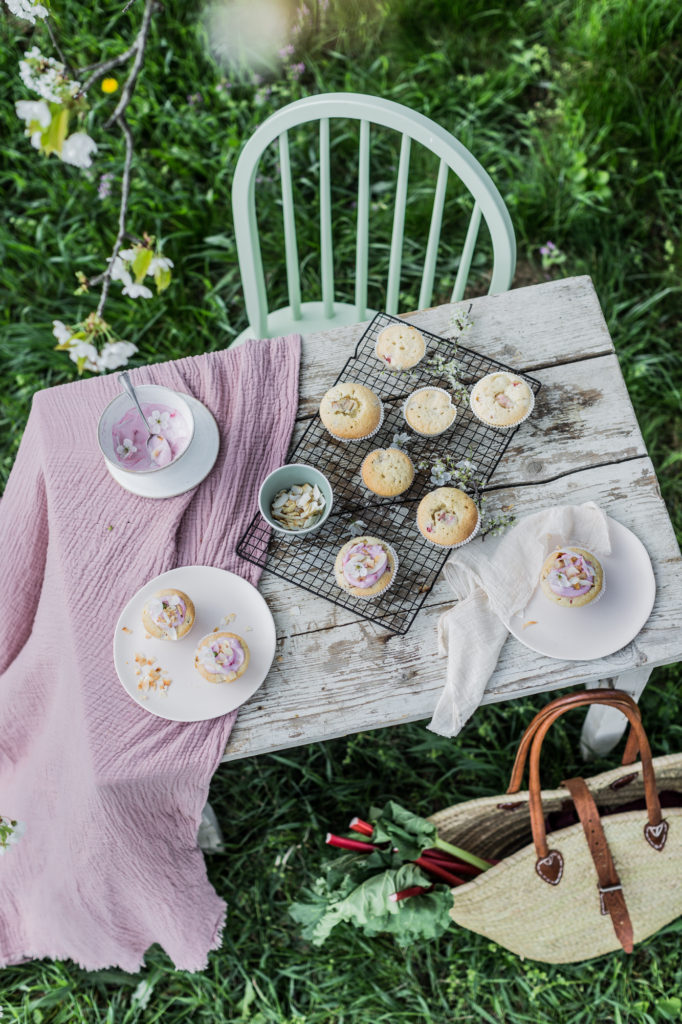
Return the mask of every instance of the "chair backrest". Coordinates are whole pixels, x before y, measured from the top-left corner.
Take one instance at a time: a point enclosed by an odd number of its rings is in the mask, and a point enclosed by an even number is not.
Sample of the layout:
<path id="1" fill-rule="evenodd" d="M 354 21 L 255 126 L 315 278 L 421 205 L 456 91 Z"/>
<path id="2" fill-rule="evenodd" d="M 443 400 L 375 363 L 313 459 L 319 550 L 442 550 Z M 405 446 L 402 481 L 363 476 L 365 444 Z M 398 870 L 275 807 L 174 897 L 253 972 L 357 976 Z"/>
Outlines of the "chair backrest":
<path id="1" fill-rule="evenodd" d="M 369 247 L 370 177 L 369 173 L 370 123 L 399 131 L 402 136 L 395 194 L 385 312 L 397 314 L 402 261 L 403 239 L 411 144 L 412 139 L 440 157 L 418 305 L 418 309 L 430 306 L 448 174 L 451 170 L 469 190 L 474 202 L 451 299 L 456 302 L 464 293 L 482 217 L 488 226 L 493 246 L 493 270 L 489 294 L 509 289 L 516 264 L 516 244 L 511 219 L 503 200 L 491 178 L 469 151 L 449 132 L 425 116 L 395 102 L 370 95 L 345 93 L 315 95 L 294 102 L 271 115 L 256 131 L 241 151 L 233 180 L 232 203 L 239 262 L 248 319 L 258 338 L 267 334 L 267 301 L 256 215 L 256 181 L 260 158 L 273 140 L 278 139 L 288 293 L 293 319 L 300 319 L 301 296 L 288 131 L 306 122 L 319 121 L 321 287 L 325 316 L 333 316 L 334 284 L 331 212 L 330 118 L 346 118 L 360 121 L 359 144 L 355 286 L 355 309 L 358 322 L 366 318 Z"/>

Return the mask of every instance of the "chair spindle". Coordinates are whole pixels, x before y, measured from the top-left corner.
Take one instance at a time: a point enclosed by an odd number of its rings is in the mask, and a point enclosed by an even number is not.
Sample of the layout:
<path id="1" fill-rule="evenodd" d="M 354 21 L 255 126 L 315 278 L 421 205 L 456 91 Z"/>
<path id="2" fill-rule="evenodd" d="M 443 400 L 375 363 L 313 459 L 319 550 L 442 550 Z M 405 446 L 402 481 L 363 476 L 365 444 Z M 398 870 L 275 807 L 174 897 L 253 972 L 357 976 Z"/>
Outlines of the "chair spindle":
<path id="1" fill-rule="evenodd" d="M 387 289 L 386 311 L 394 316 L 397 312 L 402 263 L 402 255 L 403 239 L 411 140 L 410 136 L 403 134 L 402 136 L 396 192 Z"/>
<path id="2" fill-rule="evenodd" d="M 424 309 L 430 306 L 432 298 L 438 247 L 440 238 L 445 195 L 449 168 L 446 162 L 441 158 L 436 186 L 423 272 L 418 303 L 418 309 Z"/>
<path id="3" fill-rule="evenodd" d="M 321 118 L 320 123 L 320 228 L 321 250 L 321 272 L 322 294 L 325 317 L 332 318 L 334 311 L 334 289 L 331 208 L 330 138 L 330 129 L 329 118 Z"/>
<path id="4" fill-rule="evenodd" d="M 369 253 L 368 247 L 369 231 L 369 186 L 370 124 L 368 120 L 362 120 L 360 125 L 358 180 L 357 218 L 355 293 L 356 316 L 358 321 L 365 320 L 367 312 L 368 265 Z"/>
<path id="5" fill-rule="evenodd" d="M 279 137 L 279 148 L 284 235 L 288 294 L 292 315 L 295 320 L 301 320 L 301 299 L 299 265 L 297 242 L 294 211 L 288 134 L 285 130 Z"/>
<path id="6" fill-rule="evenodd" d="M 477 200 L 474 205 L 462 252 L 459 266 L 450 302 L 460 301 L 463 296 L 478 235 L 481 219 L 481 210 Z"/>

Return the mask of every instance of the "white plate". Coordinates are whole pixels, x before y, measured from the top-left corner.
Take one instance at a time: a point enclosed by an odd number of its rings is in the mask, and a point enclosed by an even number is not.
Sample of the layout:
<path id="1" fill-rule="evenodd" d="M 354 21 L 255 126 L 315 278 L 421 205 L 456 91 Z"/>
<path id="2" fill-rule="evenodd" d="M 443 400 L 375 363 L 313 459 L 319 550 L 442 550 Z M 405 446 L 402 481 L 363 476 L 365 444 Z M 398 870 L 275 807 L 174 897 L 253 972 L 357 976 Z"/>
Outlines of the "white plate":
<path id="1" fill-rule="evenodd" d="M 114 637 L 114 662 L 119 679 L 127 692 L 144 709 L 160 717 L 176 721 L 198 721 L 218 717 L 240 706 L 259 688 L 268 673 L 275 654 L 276 635 L 273 617 L 262 595 L 248 581 L 230 572 L 210 566 L 184 566 L 166 572 L 149 581 L 127 603 L 117 622 Z M 243 637 L 249 647 L 250 661 L 246 672 L 232 683 L 213 684 L 205 680 L 194 668 L 194 652 L 201 638 L 213 631 L 215 626 Z M 179 641 L 166 641 L 154 638 L 146 639 L 147 633 L 141 621 L 142 609 L 147 599 L 159 590 L 173 586 L 187 593 L 195 605 L 196 621 L 188 634 Z M 151 691 L 144 695 L 137 689 L 140 677 L 135 674 L 137 653 L 156 659 L 155 663 L 172 681 L 166 693 Z M 235 617 L 227 625 L 221 621 L 232 613 Z"/>
<path id="2" fill-rule="evenodd" d="M 648 553 L 639 539 L 628 529 L 608 516 L 612 553 L 600 559 L 605 575 L 605 592 L 599 600 L 578 608 L 567 608 L 556 605 L 547 598 L 538 585 L 524 611 L 510 618 L 509 627 L 514 636 L 533 651 L 563 660 L 591 660 L 611 655 L 629 643 L 639 632 L 649 618 L 655 598 L 655 578 Z M 524 623 L 535 620 L 535 624 L 523 627 Z"/>
<path id="3" fill-rule="evenodd" d="M 212 414 L 203 404 L 193 397 L 183 393 L 185 399 L 190 407 L 194 417 L 194 435 L 189 447 L 181 459 L 158 472 L 149 474 L 136 474 L 118 469 L 105 459 L 105 463 L 112 477 L 125 489 L 140 496 L 152 498 L 170 498 L 186 492 L 199 484 L 213 468 L 219 451 L 219 432 L 217 424 Z"/>

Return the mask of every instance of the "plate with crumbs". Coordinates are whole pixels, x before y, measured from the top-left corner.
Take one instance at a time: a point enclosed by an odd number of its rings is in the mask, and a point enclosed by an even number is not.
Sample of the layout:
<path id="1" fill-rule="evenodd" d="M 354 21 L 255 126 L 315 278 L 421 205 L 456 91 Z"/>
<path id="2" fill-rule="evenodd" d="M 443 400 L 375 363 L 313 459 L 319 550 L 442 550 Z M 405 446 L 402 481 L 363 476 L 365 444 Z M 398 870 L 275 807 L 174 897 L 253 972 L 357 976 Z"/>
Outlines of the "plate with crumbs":
<path id="1" fill-rule="evenodd" d="M 607 517 L 612 548 L 610 556 L 598 556 L 604 571 L 605 589 L 600 599 L 580 607 L 572 608 L 560 607 L 548 599 L 538 585 L 525 609 L 511 618 L 508 624 L 511 633 L 526 646 L 535 651 L 553 658 L 576 661 L 599 659 L 615 653 L 633 640 L 648 620 L 653 607 L 656 588 L 653 570 L 648 552 L 637 536 L 611 517 Z M 575 541 L 567 541 L 566 546 L 584 546 Z"/>
<path id="2" fill-rule="evenodd" d="M 126 692 L 146 711 L 172 721 L 198 721 L 216 718 L 236 709 L 253 695 L 265 680 L 275 655 L 276 633 L 273 617 L 262 595 L 246 580 L 232 572 L 209 566 L 183 566 L 168 571 L 147 582 L 126 604 L 116 624 L 113 643 L 114 662 L 118 676 Z M 212 683 L 203 678 L 193 665 L 197 645 L 203 637 L 217 630 L 226 631 L 242 637 L 248 647 L 250 657 L 246 671 L 233 682 Z M 195 622 L 187 634 L 179 640 L 157 639 L 148 633 L 142 622 L 142 610 L 147 600 L 159 591 L 168 588 L 178 589 L 190 597 L 195 607 Z"/>

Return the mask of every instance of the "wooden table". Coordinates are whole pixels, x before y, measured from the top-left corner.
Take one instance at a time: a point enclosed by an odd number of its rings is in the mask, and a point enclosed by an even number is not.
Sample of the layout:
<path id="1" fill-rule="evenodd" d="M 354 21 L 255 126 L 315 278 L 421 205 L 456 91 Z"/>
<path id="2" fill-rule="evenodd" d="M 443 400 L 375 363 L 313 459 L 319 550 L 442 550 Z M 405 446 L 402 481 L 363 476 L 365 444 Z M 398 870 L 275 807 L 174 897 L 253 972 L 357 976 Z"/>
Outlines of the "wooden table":
<path id="1" fill-rule="evenodd" d="M 473 300 L 474 329 L 462 340 L 464 345 L 537 377 L 543 384 L 532 416 L 515 435 L 488 488 L 489 504 L 512 505 L 518 518 L 548 505 L 593 500 L 643 541 L 652 560 L 658 589 L 652 615 L 636 639 L 612 656 L 587 662 L 553 660 L 532 651 L 510 635 L 487 687 L 483 704 L 574 686 L 619 685 L 637 699 L 654 667 L 682 660 L 680 621 L 682 558 L 635 416 L 591 279 L 578 276 Z M 437 618 L 454 602 L 441 575 L 407 635 L 396 635 L 264 571 L 259 587 L 274 614 L 278 637 L 276 658 L 265 683 L 240 711 L 224 756 L 225 761 L 430 717 L 445 680 L 445 657 L 437 653 Z M 296 440 L 355 347 L 365 324 L 304 337 Z M 593 707 L 583 730 L 583 753 L 607 751 L 621 734 L 626 720 L 617 712 Z M 408 321 L 440 334 L 447 330 L 452 306 L 445 305 L 407 316 Z"/>

